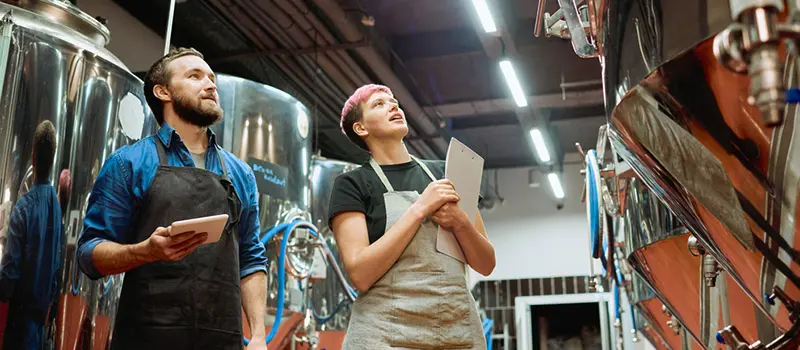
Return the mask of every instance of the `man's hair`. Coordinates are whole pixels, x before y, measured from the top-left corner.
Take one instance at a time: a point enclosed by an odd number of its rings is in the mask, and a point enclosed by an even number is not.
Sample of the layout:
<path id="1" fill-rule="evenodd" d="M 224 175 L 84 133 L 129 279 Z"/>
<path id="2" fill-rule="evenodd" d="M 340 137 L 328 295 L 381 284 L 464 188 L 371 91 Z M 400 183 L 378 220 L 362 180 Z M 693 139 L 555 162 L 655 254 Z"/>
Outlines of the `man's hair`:
<path id="1" fill-rule="evenodd" d="M 45 120 L 38 125 L 35 131 L 33 142 L 33 152 L 35 156 L 35 164 L 33 164 L 37 181 L 43 181 L 48 178 L 53 166 L 56 147 L 56 131 L 53 125 L 49 120 Z"/>
<path id="2" fill-rule="evenodd" d="M 375 92 L 384 92 L 393 96 L 391 90 L 386 86 L 374 84 L 368 84 L 359 88 L 349 97 L 345 103 L 341 113 L 341 117 L 340 126 L 342 131 L 348 138 L 352 142 L 364 150 L 369 151 L 368 147 L 364 140 L 353 130 L 353 125 L 357 122 L 361 121 L 363 116 L 363 111 L 360 105 L 367 101 Z"/>
<path id="3" fill-rule="evenodd" d="M 167 86 L 171 77 L 171 73 L 168 68 L 169 63 L 178 58 L 186 56 L 199 56 L 201 59 L 205 57 L 198 51 L 192 48 L 172 48 L 166 55 L 162 57 L 153 64 L 147 73 L 144 80 L 144 92 L 146 100 L 155 118 L 160 126 L 164 121 L 163 108 L 163 103 L 155 95 L 153 90 L 156 85 L 162 85 Z"/>

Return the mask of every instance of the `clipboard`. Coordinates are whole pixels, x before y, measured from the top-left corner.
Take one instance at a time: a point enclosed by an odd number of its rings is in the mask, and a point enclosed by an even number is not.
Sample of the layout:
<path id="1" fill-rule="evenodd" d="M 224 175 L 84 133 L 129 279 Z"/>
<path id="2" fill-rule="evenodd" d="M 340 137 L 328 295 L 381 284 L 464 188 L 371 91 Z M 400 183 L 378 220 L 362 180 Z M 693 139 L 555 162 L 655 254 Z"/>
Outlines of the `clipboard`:
<path id="1" fill-rule="evenodd" d="M 446 158 L 445 177 L 452 182 L 460 198 L 458 205 L 465 212 L 474 226 L 478 211 L 478 203 L 483 172 L 484 160 L 481 156 L 455 138 L 451 138 Z M 437 251 L 452 257 L 466 264 L 465 255 L 453 233 L 446 229 L 439 227 L 437 238 Z"/>

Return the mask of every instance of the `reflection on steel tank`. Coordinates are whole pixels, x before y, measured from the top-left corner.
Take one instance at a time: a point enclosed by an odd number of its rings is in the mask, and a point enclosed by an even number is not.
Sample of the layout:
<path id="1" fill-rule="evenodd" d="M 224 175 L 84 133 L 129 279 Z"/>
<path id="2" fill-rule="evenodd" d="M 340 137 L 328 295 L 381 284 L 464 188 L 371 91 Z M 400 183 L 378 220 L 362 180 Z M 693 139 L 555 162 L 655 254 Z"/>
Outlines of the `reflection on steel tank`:
<path id="1" fill-rule="evenodd" d="M 303 316 L 304 294 L 298 284 L 309 275 L 315 247 L 312 240 L 305 229 L 292 230 L 287 248 L 284 280 L 278 280 L 278 272 L 282 232 L 267 237 L 268 232 L 276 226 L 298 220 L 310 221 L 310 189 L 309 185 L 311 152 L 311 129 L 308 110 L 299 100 L 284 92 L 272 87 L 230 75 L 218 74 L 217 79 L 217 88 L 224 113 L 223 120 L 213 126 L 219 144 L 247 163 L 254 171 L 259 194 L 259 202 L 261 237 L 265 242 L 269 264 L 267 300 L 267 333 L 275 323 L 278 310 L 278 292 L 283 286 L 284 300 L 277 338 L 281 337 L 298 326 Z M 245 335 L 250 336 L 245 317 Z"/>
<path id="2" fill-rule="evenodd" d="M 720 330 L 732 324 L 736 329 L 727 328 L 719 335 L 727 344 L 760 341 L 765 344 L 778 336 L 769 325 L 775 325 L 781 333 L 789 331 L 796 319 L 794 302 L 800 299 L 800 240 L 796 220 L 800 163 L 800 144 L 793 141 L 798 132 L 796 104 L 785 105 L 784 97 L 794 98 L 798 91 L 786 88 L 797 86 L 798 74 L 794 41 L 780 42 L 780 35 L 793 34 L 796 38 L 798 27 L 778 27 L 791 14 L 798 13 L 797 2 L 769 1 L 735 1 L 730 8 L 727 1 L 680 1 L 658 2 L 640 0 L 629 2 L 608 2 L 599 13 L 604 14 L 602 30 L 605 38 L 602 47 L 606 100 L 610 102 L 610 135 L 615 148 L 653 192 L 695 236 L 708 255 L 708 264 L 724 269 L 730 288 L 737 283 L 761 311 L 751 320 L 725 320 L 717 325 Z M 656 271 L 657 265 L 649 264 L 649 278 L 656 280 L 680 279 L 673 271 Z M 653 287 L 663 295 L 679 286 L 667 284 Z M 674 246 L 683 245 L 687 237 L 680 237 Z"/>
<path id="3" fill-rule="evenodd" d="M 5 348 L 48 349 L 106 348 L 112 331 L 123 274 L 94 281 L 85 278 L 74 263 L 75 244 L 82 229 L 82 221 L 93 182 L 105 159 L 116 149 L 154 133 L 157 127 L 144 100 L 141 82 L 114 56 L 103 47 L 110 41 L 110 33 L 101 23 L 65 1 L 27 0 L 0 3 L 0 160 L 0 241 L 3 245 L 0 272 L 0 330 Z M 22 346 L 22 337 L 29 341 Z"/>
<path id="4" fill-rule="evenodd" d="M 353 163 L 312 156 L 311 177 L 312 207 L 311 215 L 314 222 L 324 237 L 334 256 L 340 263 L 341 261 L 333 233 L 328 225 L 329 201 L 335 179 L 340 175 L 355 169 L 360 166 Z M 329 265 L 325 265 L 324 279 L 314 284 L 312 292 L 311 301 L 314 308 L 313 312 L 318 313 L 317 322 L 325 324 L 327 330 L 345 330 L 349 321 L 349 312 L 347 292 L 343 289 L 341 284 L 337 279 L 336 270 Z M 315 264 L 325 264 L 319 251 L 315 257 Z"/>
<path id="5" fill-rule="evenodd" d="M 649 285 L 661 301 L 645 298 L 644 290 L 639 290 L 631 298 L 662 327 L 669 321 L 669 326 L 660 329 L 670 343 L 675 343 L 674 338 L 669 338 L 670 332 L 677 335 L 684 327 L 704 349 L 717 347 L 716 332 L 730 322 L 736 322 L 745 336 L 756 337 L 761 333 L 775 331 L 766 314 L 753 303 L 736 283 L 714 263 L 713 257 L 693 239 L 692 234 L 673 216 L 668 208 L 637 177 L 629 178 L 625 186 L 624 218 L 625 222 L 625 251 L 627 262 L 644 283 Z"/>
<path id="6" fill-rule="evenodd" d="M 684 341 L 690 348 L 697 347 L 697 343 L 685 329 L 678 319 L 673 316 L 653 290 L 631 265 L 627 259 L 629 247 L 625 243 L 631 239 L 635 232 L 640 232 L 642 226 L 648 227 L 651 223 L 639 222 L 635 215 L 636 211 L 631 209 L 625 202 L 630 202 L 626 200 L 620 205 L 621 215 L 614 223 L 616 235 L 614 243 L 615 250 L 613 255 L 617 279 L 626 293 L 628 302 L 633 306 L 632 310 L 634 327 L 653 345 L 658 349 L 680 349 Z M 623 184 L 620 188 L 621 198 L 628 198 L 627 187 L 624 183 L 631 180 L 618 177 Z"/>

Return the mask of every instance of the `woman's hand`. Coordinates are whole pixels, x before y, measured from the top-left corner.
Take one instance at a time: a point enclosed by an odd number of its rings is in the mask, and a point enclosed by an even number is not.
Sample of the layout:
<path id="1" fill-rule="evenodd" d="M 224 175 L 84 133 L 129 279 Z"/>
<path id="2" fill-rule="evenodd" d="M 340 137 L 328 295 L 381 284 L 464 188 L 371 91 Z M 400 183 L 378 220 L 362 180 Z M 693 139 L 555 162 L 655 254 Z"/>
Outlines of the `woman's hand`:
<path id="1" fill-rule="evenodd" d="M 453 184 L 448 179 L 442 179 L 430 183 L 420 197 L 414 204 L 421 213 L 424 218 L 432 215 L 446 203 L 457 203 L 460 199 L 454 188 Z"/>
<path id="2" fill-rule="evenodd" d="M 441 206 L 435 213 L 431 219 L 440 226 L 451 231 L 457 230 L 467 225 L 473 225 L 464 211 L 459 207 L 457 203 L 449 202 Z"/>

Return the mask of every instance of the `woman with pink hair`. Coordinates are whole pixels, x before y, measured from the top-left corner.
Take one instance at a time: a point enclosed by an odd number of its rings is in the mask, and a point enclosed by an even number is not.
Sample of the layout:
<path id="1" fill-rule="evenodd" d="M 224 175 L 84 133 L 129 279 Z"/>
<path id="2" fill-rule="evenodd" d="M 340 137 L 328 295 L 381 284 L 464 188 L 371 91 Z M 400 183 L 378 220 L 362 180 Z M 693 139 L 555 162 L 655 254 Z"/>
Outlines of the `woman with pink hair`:
<path id="1" fill-rule="evenodd" d="M 354 143 L 370 154 L 369 163 L 336 178 L 331 197 L 329 219 L 346 270 L 359 295 L 354 306 L 342 349 L 435 348 L 458 349 L 486 349 L 486 343 L 476 305 L 466 283 L 465 263 L 435 250 L 439 225 L 450 230 L 458 240 L 468 265 L 482 275 L 489 275 L 495 267 L 495 254 L 479 214 L 474 224 L 458 206 L 459 196 L 452 184 L 444 178 L 444 161 L 418 160 L 410 155 L 403 142 L 408 130 L 405 115 L 388 87 L 371 84 L 359 88 L 347 101 L 342 111 L 341 127 L 344 134 Z"/>

